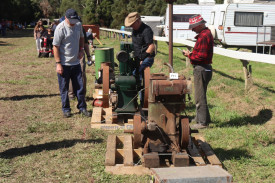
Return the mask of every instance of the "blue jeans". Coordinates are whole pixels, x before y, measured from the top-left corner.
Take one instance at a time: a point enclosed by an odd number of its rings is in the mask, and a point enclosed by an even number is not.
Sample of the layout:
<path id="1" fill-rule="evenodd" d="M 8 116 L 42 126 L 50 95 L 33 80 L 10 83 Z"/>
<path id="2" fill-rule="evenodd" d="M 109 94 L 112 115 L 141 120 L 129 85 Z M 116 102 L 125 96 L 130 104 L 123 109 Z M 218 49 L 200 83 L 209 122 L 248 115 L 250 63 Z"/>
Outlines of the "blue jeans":
<path id="1" fill-rule="evenodd" d="M 81 111 L 85 109 L 86 109 L 87 106 L 85 100 L 84 89 L 83 84 L 82 73 L 80 64 L 72 66 L 68 66 L 62 65 L 63 69 L 63 75 L 57 74 L 62 104 L 62 111 L 65 112 L 69 112 L 71 111 L 69 99 L 68 94 L 69 87 L 69 83 L 70 79 L 71 79 L 73 87 L 73 90 L 76 95 L 78 102 L 77 108 Z"/>
<path id="2" fill-rule="evenodd" d="M 143 75 L 143 72 L 146 67 L 151 67 L 153 65 L 154 61 L 154 57 L 148 57 L 146 58 L 145 58 L 141 65 L 140 64 L 139 71 L 140 75 Z"/>

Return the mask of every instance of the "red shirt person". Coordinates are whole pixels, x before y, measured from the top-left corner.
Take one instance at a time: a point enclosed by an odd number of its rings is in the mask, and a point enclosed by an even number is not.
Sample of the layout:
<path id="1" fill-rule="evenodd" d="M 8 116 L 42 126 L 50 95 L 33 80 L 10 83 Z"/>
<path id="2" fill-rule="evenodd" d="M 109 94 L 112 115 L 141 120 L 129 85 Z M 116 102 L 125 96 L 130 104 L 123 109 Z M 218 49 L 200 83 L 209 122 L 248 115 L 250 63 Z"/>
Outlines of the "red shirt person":
<path id="1" fill-rule="evenodd" d="M 206 21 L 199 15 L 193 15 L 189 20 L 189 29 L 191 29 L 198 34 L 195 38 L 197 40 L 192 52 L 188 50 L 183 50 L 183 54 L 190 59 L 190 61 L 194 68 L 193 72 L 194 76 L 195 101 L 196 105 L 196 115 L 194 120 L 197 124 L 192 125 L 191 128 L 198 129 L 207 127 L 211 120 L 207 102 L 206 91 L 207 93 L 207 87 L 209 82 L 212 78 L 212 66 L 213 48 L 214 44 L 213 37 L 210 30 L 205 26 Z"/>

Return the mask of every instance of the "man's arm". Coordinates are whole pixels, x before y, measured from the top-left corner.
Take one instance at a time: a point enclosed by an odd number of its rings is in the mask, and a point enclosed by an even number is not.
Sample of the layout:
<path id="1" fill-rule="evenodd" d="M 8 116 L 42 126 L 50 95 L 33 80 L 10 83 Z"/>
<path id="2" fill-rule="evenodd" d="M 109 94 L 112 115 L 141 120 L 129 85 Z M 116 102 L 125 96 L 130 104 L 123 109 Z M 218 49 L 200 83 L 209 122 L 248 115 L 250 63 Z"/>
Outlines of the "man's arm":
<path id="1" fill-rule="evenodd" d="M 90 53 L 89 44 L 87 43 L 84 44 L 84 49 L 87 56 L 88 62 L 89 67 L 91 64 L 92 66 L 91 54 Z"/>
<path id="2" fill-rule="evenodd" d="M 79 42 L 79 52 L 78 59 L 81 59 L 84 55 L 84 37 L 80 37 Z"/>
<path id="3" fill-rule="evenodd" d="M 60 57 L 59 50 L 59 46 L 55 46 L 54 44 L 53 48 L 55 61 L 56 61 L 56 72 L 61 75 L 62 75 L 63 71 L 63 66 L 62 68 Z"/>
<path id="4" fill-rule="evenodd" d="M 152 44 L 150 44 L 146 51 L 146 53 L 151 54 L 155 51 L 155 46 L 152 42 Z"/>

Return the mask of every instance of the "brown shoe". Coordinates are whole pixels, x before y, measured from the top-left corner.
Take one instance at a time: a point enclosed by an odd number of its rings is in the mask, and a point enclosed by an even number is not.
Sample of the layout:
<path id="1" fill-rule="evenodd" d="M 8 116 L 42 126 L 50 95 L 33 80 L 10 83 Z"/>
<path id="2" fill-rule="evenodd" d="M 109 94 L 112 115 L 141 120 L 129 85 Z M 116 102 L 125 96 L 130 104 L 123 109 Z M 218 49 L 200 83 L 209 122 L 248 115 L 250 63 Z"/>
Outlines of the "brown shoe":
<path id="1" fill-rule="evenodd" d="M 202 125 L 204 124 L 196 123 L 198 124 L 191 125 L 190 128 L 193 129 L 200 129 L 207 128 L 207 125 Z"/>

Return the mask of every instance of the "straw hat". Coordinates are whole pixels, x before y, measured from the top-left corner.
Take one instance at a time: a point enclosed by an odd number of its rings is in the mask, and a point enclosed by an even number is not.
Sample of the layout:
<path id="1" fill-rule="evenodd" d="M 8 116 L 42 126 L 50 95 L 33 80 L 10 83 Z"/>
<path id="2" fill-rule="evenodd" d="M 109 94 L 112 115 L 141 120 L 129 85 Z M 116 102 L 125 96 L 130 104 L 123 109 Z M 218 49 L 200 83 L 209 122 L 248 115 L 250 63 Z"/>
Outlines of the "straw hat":
<path id="1" fill-rule="evenodd" d="M 202 15 L 198 14 L 196 15 L 195 15 L 190 18 L 189 19 L 189 29 L 192 29 L 202 24 L 204 24 L 207 22 L 200 16 Z"/>
<path id="2" fill-rule="evenodd" d="M 140 14 L 139 16 L 138 12 L 133 12 L 129 14 L 128 15 L 125 19 L 125 26 L 129 27 L 130 26 L 134 23 L 140 18 Z"/>

